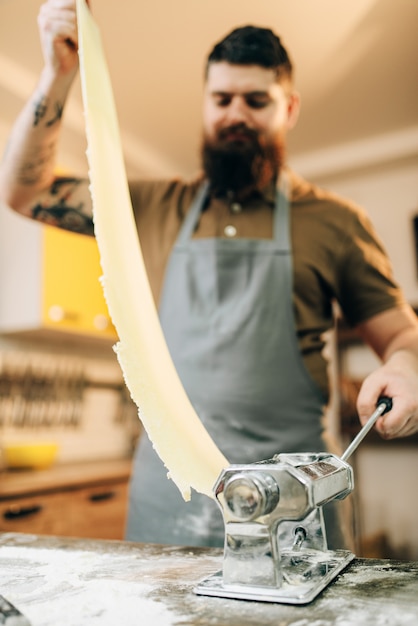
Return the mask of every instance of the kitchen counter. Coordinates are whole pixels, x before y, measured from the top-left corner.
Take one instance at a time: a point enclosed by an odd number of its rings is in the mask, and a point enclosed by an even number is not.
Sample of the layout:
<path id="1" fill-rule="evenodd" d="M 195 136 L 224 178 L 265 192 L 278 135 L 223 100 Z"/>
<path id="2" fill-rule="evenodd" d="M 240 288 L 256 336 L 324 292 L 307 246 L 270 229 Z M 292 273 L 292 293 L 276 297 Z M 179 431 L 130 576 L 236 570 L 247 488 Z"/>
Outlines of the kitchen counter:
<path id="1" fill-rule="evenodd" d="M 216 598 L 195 595 L 192 590 L 197 582 L 221 568 L 223 551 L 216 549 L 197 549 L 139 544 L 115 541 L 82 540 L 11 533 L 0 534 L 0 592 L 24 613 L 34 626 L 138 626 L 289 626 L 415 626 L 418 622 L 418 562 L 365 559 L 356 559 L 310 605 L 298 606 Z"/>

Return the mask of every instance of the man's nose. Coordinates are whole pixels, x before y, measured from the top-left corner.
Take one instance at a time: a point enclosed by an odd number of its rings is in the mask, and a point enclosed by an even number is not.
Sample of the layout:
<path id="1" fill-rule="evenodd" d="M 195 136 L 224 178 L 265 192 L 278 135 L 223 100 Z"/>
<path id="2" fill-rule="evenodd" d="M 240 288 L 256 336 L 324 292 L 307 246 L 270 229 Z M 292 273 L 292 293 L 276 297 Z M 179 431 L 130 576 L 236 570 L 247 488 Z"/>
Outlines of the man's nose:
<path id="1" fill-rule="evenodd" d="M 226 120 L 229 126 L 238 123 L 247 122 L 249 117 L 248 112 L 248 108 L 244 100 L 238 97 L 233 97 L 227 109 L 226 114 Z"/>

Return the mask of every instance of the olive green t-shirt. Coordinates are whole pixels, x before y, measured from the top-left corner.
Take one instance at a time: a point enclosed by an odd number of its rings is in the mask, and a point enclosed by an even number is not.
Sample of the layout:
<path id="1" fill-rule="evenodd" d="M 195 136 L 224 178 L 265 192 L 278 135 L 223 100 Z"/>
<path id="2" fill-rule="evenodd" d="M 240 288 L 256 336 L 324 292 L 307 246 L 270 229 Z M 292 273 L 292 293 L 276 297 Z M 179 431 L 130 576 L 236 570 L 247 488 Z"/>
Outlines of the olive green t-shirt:
<path id="1" fill-rule="evenodd" d="M 325 343 L 322 333 L 335 327 L 333 302 L 337 302 L 346 321 L 353 327 L 375 315 L 404 303 L 404 296 L 393 278 L 390 261 L 364 210 L 354 204 L 308 182 L 289 170 L 291 213 L 291 235 L 293 255 L 293 299 L 296 329 L 301 353 L 308 371 L 326 395 L 328 391 L 327 362 L 322 353 Z M 157 305 L 160 297 L 166 265 L 184 218 L 203 179 L 199 177 L 189 183 L 181 180 L 159 181 L 139 181 L 130 183 L 132 201 L 145 264 L 153 294 Z M 273 212 L 276 191 L 272 185 L 261 194 L 254 194 L 236 207 L 226 200 L 209 197 L 193 237 L 226 237 L 225 226 L 234 226 L 236 233 L 233 238 L 272 238 Z"/>

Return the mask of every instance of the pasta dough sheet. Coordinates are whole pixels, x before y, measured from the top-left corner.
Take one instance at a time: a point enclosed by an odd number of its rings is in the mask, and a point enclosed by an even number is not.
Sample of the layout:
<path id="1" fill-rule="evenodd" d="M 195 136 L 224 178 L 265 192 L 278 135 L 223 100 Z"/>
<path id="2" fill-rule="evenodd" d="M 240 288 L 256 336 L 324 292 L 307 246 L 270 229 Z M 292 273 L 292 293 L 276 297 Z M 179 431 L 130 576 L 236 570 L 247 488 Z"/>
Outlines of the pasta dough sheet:
<path id="1" fill-rule="evenodd" d="M 175 483 L 186 500 L 190 498 L 192 488 L 213 498 L 212 489 L 222 469 L 228 466 L 228 462 L 216 446 L 193 409 L 175 369 L 162 332 L 146 273 L 132 209 L 121 144 L 117 117 L 111 84 L 98 28 L 84 0 L 77 0 L 81 81 L 87 134 L 87 149 L 95 231 L 103 270 L 102 284 L 110 315 L 119 337 L 115 350 L 129 391 L 139 410 L 139 416 L 158 454 L 168 470 L 168 475 Z"/>

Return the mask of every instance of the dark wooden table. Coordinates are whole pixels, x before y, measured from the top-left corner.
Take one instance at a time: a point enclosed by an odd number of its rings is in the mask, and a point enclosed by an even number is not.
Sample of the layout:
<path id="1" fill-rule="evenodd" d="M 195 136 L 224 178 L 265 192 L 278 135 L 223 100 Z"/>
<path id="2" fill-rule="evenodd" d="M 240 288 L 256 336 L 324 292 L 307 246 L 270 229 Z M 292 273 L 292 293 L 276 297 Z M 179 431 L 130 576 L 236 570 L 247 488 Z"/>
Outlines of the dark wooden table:
<path id="1" fill-rule="evenodd" d="M 0 534 L 0 593 L 19 608 L 34 626 L 188 626 L 418 626 L 418 562 L 365 559 L 355 559 L 311 604 L 299 606 L 217 598 L 195 595 L 193 589 L 196 583 L 222 567 L 222 551 L 211 549 L 194 549 L 109 541 L 83 540 L 10 533 Z"/>

